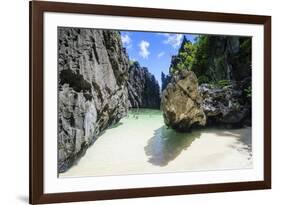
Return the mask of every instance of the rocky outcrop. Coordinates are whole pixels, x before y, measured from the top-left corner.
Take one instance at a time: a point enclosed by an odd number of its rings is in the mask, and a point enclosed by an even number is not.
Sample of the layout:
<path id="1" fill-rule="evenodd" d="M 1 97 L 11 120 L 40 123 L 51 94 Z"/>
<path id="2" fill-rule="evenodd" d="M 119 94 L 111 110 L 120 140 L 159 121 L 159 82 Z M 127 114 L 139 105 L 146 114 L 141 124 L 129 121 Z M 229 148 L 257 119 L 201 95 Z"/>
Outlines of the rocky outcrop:
<path id="1" fill-rule="evenodd" d="M 192 126 L 199 125 L 204 126 L 206 123 L 206 117 L 201 107 L 202 99 L 198 87 L 198 82 L 195 74 L 191 71 L 184 70 L 173 77 L 171 81 L 163 92 L 161 99 L 161 108 L 163 112 L 164 121 L 167 126 L 179 131 L 185 131 L 189 130 Z"/>
<path id="2" fill-rule="evenodd" d="M 163 91 L 167 86 L 170 82 L 172 78 L 170 74 L 166 75 L 162 72 L 161 73 L 161 91 Z"/>
<path id="3" fill-rule="evenodd" d="M 69 168 L 73 163 L 95 140 L 101 132 L 111 125 L 117 122 L 128 113 L 128 94 L 127 87 L 128 71 L 129 67 L 128 58 L 121 45 L 120 33 L 116 31 L 58 27 L 58 72 L 59 76 L 58 95 L 58 172 L 63 172 Z"/>
<path id="4" fill-rule="evenodd" d="M 249 99 L 245 98 L 244 90 L 243 87 L 243 83 L 232 82 L 230 85 L 220 88 L 217 86 L 213 86 L 209 84 L 203 84 L 198 87 L 202 95 L 203 100 L 201 105 L 204 112 L 207 118 L 209 125 L 216 124 L 221 124 L 230 125 L 233 127 L 240 127 L 244 125 L 251 125 L 251 105 Z"/>
<path id="5" fill-rule="evenodd" d="M 141 67 L 138 62 L 134 61 L 130 66 L 129 70 L 128 91 L 129 103 L 129 107 L 136 108 L 154 108 L 159 109 L 160 105 L 160 89 L 159 85 L 154 76 L 150 73 L 146 67 Z"/>

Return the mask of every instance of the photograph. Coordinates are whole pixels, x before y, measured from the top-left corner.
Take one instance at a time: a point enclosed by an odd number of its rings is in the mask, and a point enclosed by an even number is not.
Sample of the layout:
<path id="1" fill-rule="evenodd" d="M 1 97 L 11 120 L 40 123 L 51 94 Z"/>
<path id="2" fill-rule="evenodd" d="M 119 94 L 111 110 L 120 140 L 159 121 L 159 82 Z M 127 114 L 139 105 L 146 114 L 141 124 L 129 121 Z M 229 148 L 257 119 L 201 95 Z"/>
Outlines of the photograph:
<path id="1" fill-rule="evenodd" d="M 269 201 L 280 201 L 281 187 L 281 147 L 279 124 L 281 113 L 281 72 L 279 56 L 281 44 L 281 4 L 277 1 L 219 1 L 215 0 L 207 1 L 159 0 L 12 0 L 2 2 L 1 63 L 1 98 L 1 137 L 2 175 L 0 205 L 56 205 L 221 205 L 243 205 L 249 203 L 257 205 L 271 205 Z"/>
<path id="2" fill-rule="evenodd" d="M 229 170 L 253 169 L 252 145 L 252 36 L 218 35 L 190 33 L 176 33 L 155 31 L 115 30 L 99 28 L 57 27 L 57 63 L 58 80 L 57 92 L 58 100 L 57 126 L 57 164 L 58 178 L 130 175 Z"/>
<path id="3" fill-rule="evenodd" d="M 271 99 L 272 17 L 268 15 L 240 12 L 200 10 L 153 7 L 113 5 L 39 1 L 29 1 L 29 179 L 29 204 L 80 202 L 88 201 L 195 194 L 271 189 L 272 184 L 271 109 L 272 103 Z"/>

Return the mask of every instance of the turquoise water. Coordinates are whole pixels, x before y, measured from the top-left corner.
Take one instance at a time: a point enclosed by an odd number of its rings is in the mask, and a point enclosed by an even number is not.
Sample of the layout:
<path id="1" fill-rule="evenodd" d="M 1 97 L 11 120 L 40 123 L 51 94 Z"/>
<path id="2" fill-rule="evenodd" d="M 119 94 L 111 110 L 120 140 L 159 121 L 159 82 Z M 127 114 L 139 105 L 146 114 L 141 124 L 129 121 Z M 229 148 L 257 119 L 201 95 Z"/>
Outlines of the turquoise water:
<path id="1" fill-rule="evenodd" d="M 145 109 L 140 109 L 138 110 L 135 109 L 131 110 L 127 119 L 124 119 L 125 123 L 134 123 L 138 124 L 139 119 L 149 130 L 151 125 L 159 124 L 159 128 L 154 130 L 153 135 L 149 140 L 147 144 L 144 149 L 146 154 L 149 158 L 149 162 L 155 165 L 163 166 L 167 165 L 170 161 L 174 160 L 183 150 L 188 148 L 196 138 L 199 138 L 200 134 L 199 132 L 186 132 L 188 133 L 177 132 L 172 129 L 168 129 L 164 122 L 161 110 Z"/>
<path id="2" fill-rule="evenodd" d="M 160 110 L 148 109 L 134 109 L 130 111 L 128 116 L 120 120 L 120 122 L 106 130 L 87 151 L 85 155 L 77 162 L 77 164 L 61 175 L 66 177 L 87 176 L 120 175 L 134 174 L 157 173 L 209 170 L 231 169 L 243 169 L 252 167 L 251 142 L 251 128 L 247 128 L 232 130 L 209 128 L 200 129 L 185 133 L 179 133 L 166 127 L 164 123 L 162 114 Z"/>

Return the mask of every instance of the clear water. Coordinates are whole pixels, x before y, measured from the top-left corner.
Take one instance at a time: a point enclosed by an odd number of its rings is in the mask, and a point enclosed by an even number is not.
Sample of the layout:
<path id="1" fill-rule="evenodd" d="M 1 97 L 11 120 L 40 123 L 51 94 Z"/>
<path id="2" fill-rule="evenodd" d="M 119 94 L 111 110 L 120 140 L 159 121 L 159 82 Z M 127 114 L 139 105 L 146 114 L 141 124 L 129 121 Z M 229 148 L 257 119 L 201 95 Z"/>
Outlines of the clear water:
<path id="1" fill-rule="evenodd" d="M 244 169 L 252 167 L 251 140 L 251 128 L 247 128 L 231 130 L 210 128 L 195 130 L 185 133 L 179 133 L 166 127 L 164 123 L 162 114 L 160 110 L 148 109 L 134 109 L 130 111 L 128 116 L 124 118 L 117 124 L 107 129 L 87 151 L 85 155 L 71 169 L 59 176 L 64 177 L 116 175 L 175 172 L 211 170 L 232 169 Z"/>

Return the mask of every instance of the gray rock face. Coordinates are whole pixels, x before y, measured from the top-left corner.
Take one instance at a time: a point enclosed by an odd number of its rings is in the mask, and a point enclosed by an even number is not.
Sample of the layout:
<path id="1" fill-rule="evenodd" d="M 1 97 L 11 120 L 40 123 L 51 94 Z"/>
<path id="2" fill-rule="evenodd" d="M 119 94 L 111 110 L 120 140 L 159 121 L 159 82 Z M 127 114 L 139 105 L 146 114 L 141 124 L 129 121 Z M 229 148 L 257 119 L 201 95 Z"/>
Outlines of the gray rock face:
<path id="1" fill-rule="evenodd" d="M 159 85 L 154 76 L 150 73 L 149 73 L 148 69 L 144 67 L 140 67 L 139 62 L 135 62 L 130 65 L 129 72 L 128 88 L 129 106 L 133 108 L 155 108 L 159 109 L 160 105 L 160 89 Z"/>
<path id="2" fill-rule="evenodd" d="M 236 126 L 241 126 L 244 124 L 250 125 L 252 121 L 249 121 L 251 112 L 251 106 L 249 102 L 245 98 L 243 95 L 243 89 L 241 89 L 241 83 L 237 83 L 233 82 L 231 85 L 220 88 L 212 86 L 208 84 L 203 84 L 198 87 L 202 95 L 203 100 L 202 103 L 202 108 L 208 120 L 208 124 L 213 124 L 211 123 L 221 124 L 219 123 Z"/>
<path id="3" fill-rule="evenodd" d="M 179 131 L 185 131 L 189 130 L 192 126 L 197 125 L 205 126 L 206 122 L 206 117 L 201 107 L 202 99 L 200 93 L 198 89 L 198 82 L 195 74 L 191 71 L 184 70 L 176 75 L 174 75 L 171 81 L 163 92 L 161 99 L 161 108 L 163 112 L 164 121 L 167 126 Z"/>
<path id="4" fill-rule="evenodd" d="M 58 172 L 63 172 L 69 168 L 73 163 L 87 148 L 98 137 L 99 133 L 118 121 L 127 114 L 128 108 L 128 97 L 127 84 L 129 66 L 127 54 L 122 47 L 120 33 L 116 31 L 109 31 L 92 29 L 66 28 L 60 27 L 58 30 L 58 68 L 59 76 L 58 99 Z"/>

